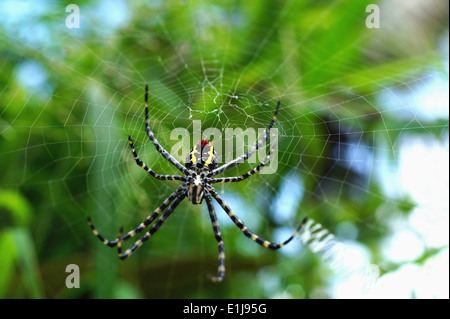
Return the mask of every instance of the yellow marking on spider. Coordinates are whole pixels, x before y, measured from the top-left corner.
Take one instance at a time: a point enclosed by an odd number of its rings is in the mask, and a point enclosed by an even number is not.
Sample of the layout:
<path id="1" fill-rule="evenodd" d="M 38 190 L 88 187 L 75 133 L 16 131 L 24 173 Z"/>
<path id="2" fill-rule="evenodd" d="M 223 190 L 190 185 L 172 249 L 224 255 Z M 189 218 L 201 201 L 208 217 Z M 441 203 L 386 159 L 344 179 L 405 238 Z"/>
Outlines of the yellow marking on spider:
<path id="1" fill-rule="evenodd" d="M 263 244 L 263 245 L 265 248 L 269 248 L 270 243 L 268 241 L 264 241 Z"/>
<path id="2" fill-rule="evenodd" d="M 199 152 L 196 150 L 197 146 L 197 144 L 195 144 L 191 152 L 190 151 L 191 159 L 192 163 L 195 164 L 196 164 L 197 159 L 196 158 L 194 154 Z"/>
<path id="3" fill-rule="evenodd" d="M 99 233 L 98 232 L 96 229 L 92 229 L 92 231 L 94 234 L 94 235 L 98 236 Z"/>
<path id="4" fill-rule="evenodd" d="M 211 144 L 210 149 L 210 151 L 208 153 L 209 156 L 205 163 L 205 165 L 210 165 L 212 163 L 212 159 L 215 157 L 214 152 L 214 148 Z"/>
<path id="5" fill-rule="evenodd" d="M 251 240 L 256 241 L 258 238 L 259 237 L 253 234 L 251 236 Z"/>
<path id="6" fill-rule="evenodd" d="M 243 226 L 240 230 L 243 232 L 245 232 L 248 228 L 245 226 Z"/>

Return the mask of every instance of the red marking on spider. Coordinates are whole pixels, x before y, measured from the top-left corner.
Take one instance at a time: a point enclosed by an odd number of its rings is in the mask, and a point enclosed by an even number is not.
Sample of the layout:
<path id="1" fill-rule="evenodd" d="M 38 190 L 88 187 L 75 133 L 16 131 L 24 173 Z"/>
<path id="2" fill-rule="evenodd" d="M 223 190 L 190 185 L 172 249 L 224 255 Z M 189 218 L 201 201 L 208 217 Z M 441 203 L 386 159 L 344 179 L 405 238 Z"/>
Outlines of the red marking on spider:
<path id="1" fill-rule="evenodd" d="M 200 146 L 203 147 L 207 146 L 211 144 L 208 140 L 204 139 L 200 141 L 196 144 L 200 143 Z"/>

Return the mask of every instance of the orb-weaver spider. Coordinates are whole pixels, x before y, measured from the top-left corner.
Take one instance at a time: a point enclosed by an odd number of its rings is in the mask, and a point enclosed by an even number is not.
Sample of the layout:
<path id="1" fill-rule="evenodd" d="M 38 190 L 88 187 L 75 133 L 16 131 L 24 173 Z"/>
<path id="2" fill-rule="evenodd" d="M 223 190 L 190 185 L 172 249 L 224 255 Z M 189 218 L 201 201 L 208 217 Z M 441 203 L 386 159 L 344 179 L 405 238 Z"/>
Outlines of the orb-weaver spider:
<path id="1" fill-rule="evenodd" d="M 158 152 L 168 161 L 184 174 L 184 176 L 168 175 L 159 175 L 140 160 L 135 149 L 131 136 L 127 136 L 136 163 L 158 180 L 175 180 L 185 182 L 168 197 L 163 203 L 136 228 L 123 235 L 123 229 L 120 230 L 118 238 L 109 241 L 99 234 L 88 216 L 88 222 L 94 234 L 106 245 L 110 247 L 118 247 L 118 256 L 122 261 L 131 255 L 161 227 L 166 220 L 185 197 L 194 205 L 199 204 L 205 199 L 218 247 L 218 269 L 217 276 L 208 276 L 211 280 L 217 282 L 222 281 L 225 275 L 225 261 L 224 244 L 213 204 L 212 199 L 213 197 L 244 235 L 264 247 L 273 250 L 277 250 L 291 241 L 301 230 L 307 219 L 305 218 L 293 234 L 281 244 L 276 244 L 261 238 L 249 230 L 214 189 L 211 184 L 218 183 L 241 182 L 259 171 L 266 165 L 275 149 L 275 144 L 270 150 L 264 161 L 253 169 L 241 176 L 233 177 L 214 178 L 214 176 L 245 161 L 265 143 L 270 135 L 270 131 L 276 120 L 280 105 L 279 100 L 273 118 L 266 132 L 254 146 L 246 153 L 223 165 L 218 167 L 217 157 L 213 146 L 208 140 L 202 140 L 196 143 L 188 155 L 186 161 L 186 166 L 182 165 L 160 145 L 149 125 L 148 110 L 148 84 L 145 88 L 145 129 L 146 133 Z M 158 217 L 156 223 L 139 239 L 128 249 L 122 253 L 122 242 L 131 238 L 151 224 Z M 159 217 L 164 210 L 166 211 Z"/>

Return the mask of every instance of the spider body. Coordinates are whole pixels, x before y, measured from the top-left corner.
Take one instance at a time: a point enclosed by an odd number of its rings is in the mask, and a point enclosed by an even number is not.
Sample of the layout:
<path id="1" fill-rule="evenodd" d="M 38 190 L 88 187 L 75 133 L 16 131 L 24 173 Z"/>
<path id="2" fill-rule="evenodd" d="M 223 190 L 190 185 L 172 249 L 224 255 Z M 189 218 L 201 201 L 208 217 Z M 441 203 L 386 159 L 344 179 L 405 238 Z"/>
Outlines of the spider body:
<path id="1" fill-rule="evenodd" d="M 217 168 L 218 163 L 217 159 L 217 155 L 212 143 L 204 139 L 196 143 L 187 156 L 185 167 L 192 170 L 198 174 L 194 176 L 189 180 L 188 197 L 189 202 L 195 205 L 202 203 L 204 195 L 205 182 L 204 175 L 210 173 L 213 169 Z"/>
<path id="2" fill-rule="evenodd" d="M 187 156 L 186 162 L 185 164 L 186 168 L 194 170 L 196 173 L 209 172 L 216 168 L 218 164 L 216 152 L 212 143 L 207 140 L 201 140 L 196 143 Z"/>
<path id="3" fill-rule="evenodd" d="M 246 153 L 219 167 L 216 152 L 212 144 L 207 140 L 198 141 L 190 151 L 183 166 L 160 145 L 149 125 L 148 112 L 148 86 L 145 88 L 145 132 L 159 153 L 170 163 L 183 173 L 183 175 L 159 175 L 139 159 L 130 135 L 127 137 L 136 163 L 156 179 L 163 180 L 174 180 L 184 182 L 157 208 L 140 224 L 135 228 L 124 235 L 121 229 L 117 238 L 110 241 L 101 236 L 88 216 L 88 222 L 95 236 L 99 238 L 104 244 L 110 247 L 117 247 L 119 259 L 124 260 L 131 255 L 160 228 L 184 198 L 188 198 L 189 202 L 195 205 L 201 204 L 205 199 L 215 238 L 218 245 L 218 265 L 217 276 L 208 276 L 214 282 L 222 281 L 225 276 L 225 259 L 224 244 L 212 199 L 213 197 L 244 235 L 264 247 L 275 251 L 287 244 L 299 233 L 306 221 L 306 218 L 289 238 L 282 243 L 276 244 L 263 239 L 249 230 L 215 190 L 212 184 L 219 183 L 241 182 L 259 171 L 266 165 L 275 149 L 275 144 L 270 150 L 263 162 L 250 171 L 240 176 L 232 177 L 215 178 L 215 176 L 245 161 L 263 145 L 267 140 L 278 113 L 280 102 L 279 100 L 273 118 L 266 132 L 250 150 Z M 123 253 L 121 244 L 141 232 L 156 220 L 156 221 L 145 234 Z"/>

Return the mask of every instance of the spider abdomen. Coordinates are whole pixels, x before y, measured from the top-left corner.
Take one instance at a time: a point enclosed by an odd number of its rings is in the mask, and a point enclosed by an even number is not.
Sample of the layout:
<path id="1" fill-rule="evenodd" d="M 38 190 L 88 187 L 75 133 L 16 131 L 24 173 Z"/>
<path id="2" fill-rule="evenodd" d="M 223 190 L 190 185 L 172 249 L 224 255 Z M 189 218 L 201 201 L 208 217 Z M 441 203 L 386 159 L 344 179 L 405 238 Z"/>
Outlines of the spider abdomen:
<path id="1" fill-rule="evenodd" d="M 191 169 L 197 172 L 201 172 L 207 170 L 212 170 L 217 168 L 218 163 L 217 159 L 217 155 L 213 145 L 207 140 L 203 139 L 203 140 L 198 141 L 190 151 L 186 159 L 186 168 Z"/>

